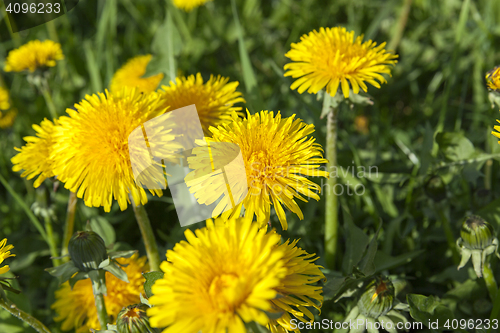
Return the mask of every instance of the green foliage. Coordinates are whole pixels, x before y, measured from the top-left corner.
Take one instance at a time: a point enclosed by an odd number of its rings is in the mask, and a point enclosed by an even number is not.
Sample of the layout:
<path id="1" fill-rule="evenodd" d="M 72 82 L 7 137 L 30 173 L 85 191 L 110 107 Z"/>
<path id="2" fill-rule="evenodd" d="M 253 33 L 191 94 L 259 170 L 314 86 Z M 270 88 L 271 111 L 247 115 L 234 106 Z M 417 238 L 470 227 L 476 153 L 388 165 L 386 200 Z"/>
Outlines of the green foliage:
<path id="1" fill-rule="evenodd" d="M 377 274 L 389 275 L 393 281 L 406 281 L 395 297 L 410 305 L 409 319 L 420 321 L 427 327 L 428 319 L 490 319 L 494 306 L 483 279 L 477 279 L 470 264 L 457 272 L 456 249 L 451 247 L 444 229 L 447 225 L 453 239 L 459 238 L 461 221 L 470 214 L 479 215 L 500 232 L 500 145 L 492 134 L 500 106 L 499 94 L 487 92 L 484 74 L 500 63 L 500 0 L 413 0 L 404 30 L 398 24 L 405 1 L 385 0 L 291 1 L 215 0 L 190 13 L 174 9 L 169 2 L 157 0 L 119 0 L 96 1 L 86 0 L 69 14 L 52 20 L 53 29 L 44 24 L 11 36 L 3 19 L 0 23 L 0 63 L 4 61 L 8 51 L 30 40 L 50 38 L 61 42 L 66 59 L 50 71 L 49 87 L 59 116 L 88 94 L 105 90 L 116 70 L 130 58 L 140 54 L 153 53 L 146 75 L 165 72 L 164 85 L 177 75 L 202 74 L 206 80 L 210 74 L 227 76 L 239 82 L 251 114 L 264 109 L 280 111 L 285 116 L 295 115 L 316 126 L 315 140 L 324 146 L 326 131 L 319 96 L 289 90 L 292 79 L 283 77 L 283 66 L 289 61 L 284 55 L 302 35 L 323 26 L 344 26 L 379 43 L 386 41 L 400 57 L 387 83 L 379 89 L 370 87 L 368 92 L 340 105 L 339 119 L 338 176 L 344 190 L 340 197 L 341 240 L 336 270 L 325 271 L 324 298 L 320 319 L 342 321 L 357 301 L 356 291 L 363 282 Z M 55 313 L 50 309 L 58 283 L 44 270 L 52 266 L 42 219 L 34 215 L 29 208 L 37 200 L 33 182 L 12 171 L 11 158 L 23 144 L 22 138 L 35 134 L 31 126 L 50 116 L 44 100 L 22 75 L 2 73 L 0 81 L 9 89 L 13 105 L 20 112 L 12 128 L 0 129 L 0 239 L 8 238 L 16 257 L 8 259 L 12 270 L 5 276 L 14 278 L 13 287 L 22 291 L 19 296 L 7 291 L 9 298 L 25 311 L 37 317 L 54 332 L 60 332 L 60 324 L 54 322 Z M 131 209 L 122 212 L 116 203 L 108 214 L 101 208 L 89 208 L 78 200 L 75 230 L 83 230 L 86 222 L 104 239 L 107 247 L 122 251 L 136 249 L 144 256 L 144 246 Z M 271 221 L 284 238 L 300 238 L 299 246 L 319 256 L 317 263 L 323 266 L 324 196 L 322 200 L 299 204 L 304 213 L 302 222 L 293 214 L 287 214 L 289 229 L 282 233 L 274 212 Z M 167 189 L 163 198 L 150 197 L 146 207 L 155 231 L 162 256 L 184 237 Z M 47 206 L 54 207 L 54 234 L 58 245 L 62 242 L 69 192 L 52 179 L 41 185 L 48 191 Z M 425 191 L 426 178 L 435 174 L 443 180 L 446 197 L 437 203 Z M 20 321 L 0 310 L 0 332 L 34 332 Z M 498 259 L 489 258 L 494 277 L 500 278 Z M 75 271 L 68 269 L 60 274 L 67 281 Z M 366 131 L 359 127 L 360 116 L 367 119 Z M 95 24 L 89 24 L 84 17 L 95 17 Z M 97 3 L 96 12 L 84 3 Z M 154 280 L 146 278 L 146 292 Z M 262 328 L 254 325 L 252 329 L 258 333 Z M 192 229 L 205 225 L 199 222 Z"/>
<path id="2" fill-rule="evenodd" d="M 163 272 L 159 272 L 153 271 L 151 272 L 145 273 L 143 274 L 146 280 L 144 284 L 144 289 L 145 293 L 148 298 L 152 296 L 153 294 L 151 289 L 155 282 L 159 279 L 163 278 L 164 274 Z"/>

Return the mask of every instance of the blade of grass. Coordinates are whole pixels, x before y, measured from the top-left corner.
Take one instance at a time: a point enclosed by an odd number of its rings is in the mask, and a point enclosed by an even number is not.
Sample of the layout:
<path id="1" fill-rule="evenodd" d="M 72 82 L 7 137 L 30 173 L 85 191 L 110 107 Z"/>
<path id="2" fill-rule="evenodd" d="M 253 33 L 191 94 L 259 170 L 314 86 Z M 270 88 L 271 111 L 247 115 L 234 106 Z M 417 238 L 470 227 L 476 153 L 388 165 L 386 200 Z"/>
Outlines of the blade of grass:
<path id="1" fill-rule="evenodd" d="M 236 27 L 238 38 L 239 49 L 240 59 L 242 67 L 243 73 L 243 77 L 245 84 L 246 92 L 251 93 L 257 86 L 257 82 L 255 74 L 253 68 L 251 64 L 250 58 L 244 43 L 243 30 L 239 20 L 236 4 L 235 0 L 231 0 L 233 15 Z"/>
<path id="2" fill-rule="evenodd" d="M 41 224 L 30 209 L 23 200 L 10 185 L 0 173 L 0 182 L 19 205 L 25 212 L 28 216 L 28 217 L 35 227 L 39 232 L 44 240 L 49 244 L 50 244 L 48 237 L 44 229 Z"/>
<path id="3" fill-rule="evenodd" d="M 87 63 L 88 71 L 90 78 L 92 87 L 92 91 L 102 91 L 102 79 L 101 79 L 92 45 L 91 42 L 88 40 L 84 42 L 84 50 Z"/>

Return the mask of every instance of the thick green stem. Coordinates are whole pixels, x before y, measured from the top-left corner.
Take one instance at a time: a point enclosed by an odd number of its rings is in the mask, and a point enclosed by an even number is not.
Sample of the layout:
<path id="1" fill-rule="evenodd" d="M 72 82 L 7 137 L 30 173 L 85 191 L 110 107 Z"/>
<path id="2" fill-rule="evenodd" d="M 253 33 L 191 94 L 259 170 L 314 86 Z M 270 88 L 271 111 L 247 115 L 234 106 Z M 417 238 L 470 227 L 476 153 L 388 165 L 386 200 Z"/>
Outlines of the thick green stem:
<path id="1" fill-rule="evenodd" d="M 104 297 L 102 294 L 99 294 L 95 295 L 95 304 L 97 311 L 99 321 L 102 330 L 106 330 L 107 329 L 108 319 L 107 311 L 106 310 L 104 301 Z"/>
<path id="2" fill-rule="evenodd" d="M 492 301 L 495 302 L 497 294 L 498 287 L 493 273 L 490 267 L 490 264 L 486 262 L 483 267 L 483 275 L 485 283 Z"/>
<path id="3" fill-rule="evenodd" d="M 32 316 L 18 308 L 15 304 L 10 304 L 5 300 L 0 297 L 0 306 L 11 314 L 29 325 L 38 332 L 43 333 L 52 333 L 49 329 L 38 320 Z"/>
<path id="4" fill-rule="evenodd" d="M 136 219 L 140 229 L 142 237 L 144 241 L 150 268 L 153 271 L 159 271 L 160 262 L 160 258 L 158 249 L 154 234 L 152 228 L 151 224 L 144 206 L 140 204 L 136 206 L 131 197 L 132 205 Z"/>
<path id="5" fill-rule="evenodd" d="M 335 266 L 335 259 L 338 243 L 338 198 L 335 192 L 335 187 L 337 184 L 337 180 L 335 176 L 334 177 L 330 176 L 327 181 L 326 193 L 325 236 L 325 263 L 328 268 L 333 269 Z M 332 173 L 337 167 L 336 144 L 337 146 L 337 125 L 338 107 L 334 108 L 331 108 L 331 95 L 325 92 L 322 115 L 328 112 L 327 119 L 326 158 L 328 159 L 327 170 L 331 175 L 337 173 Z"/>
<path id="6" fill-rule="evenodd" d="M 97 271 L 93 271 L 89 272 L 89 277 L 92 283 L 93 291 L 98 318 L 101 328 L 101 330 L 106 330 L 109 319 L 105 305 L 104 297 L 104 293 L 106 293 L 105 270 L 99 270 Z"/>
<path id="7" fill-rule="evenodd" d="M 45 228 L 47 235 L 49 243 L 50 252 L 52 257 L 53 266 L 56 267 L 60 265 L 62 260 L 58 259 L 54 259 L 58 257 L 59 257 L 57 246 L 54 235 L 53 231 L 52 222 L 49 216 L 45 216 L 44 221 L 45 219 Z"/>
<path id="8" fill-rule="evenodd" d="M 62 249 L 62 256 L 68 254 L 68 248 L 69 242 L 73 234 L 74 230 L 74 224 L 77 198 L 76 193 L 70 191 L 68 202 L 67 213 L 65 224 L 64 236 L 63 240 Z"/>

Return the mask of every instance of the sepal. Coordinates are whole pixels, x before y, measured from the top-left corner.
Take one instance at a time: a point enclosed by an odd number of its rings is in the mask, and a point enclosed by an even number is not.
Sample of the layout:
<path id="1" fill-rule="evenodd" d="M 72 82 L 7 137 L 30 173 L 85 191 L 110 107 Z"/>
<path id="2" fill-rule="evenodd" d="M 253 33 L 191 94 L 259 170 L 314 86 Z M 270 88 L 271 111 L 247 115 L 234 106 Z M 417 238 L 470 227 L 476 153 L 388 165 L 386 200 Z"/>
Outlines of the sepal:
<path id="1" fill-rule="evenodd" d="M 59 278 L 61 284 L 67 281 L 74 275 L 80 271 L 78 269 L 74 264 L 72 260 L 61 265 L 56 267 L 48 268 L 45 270 L 51 275 Z"/>

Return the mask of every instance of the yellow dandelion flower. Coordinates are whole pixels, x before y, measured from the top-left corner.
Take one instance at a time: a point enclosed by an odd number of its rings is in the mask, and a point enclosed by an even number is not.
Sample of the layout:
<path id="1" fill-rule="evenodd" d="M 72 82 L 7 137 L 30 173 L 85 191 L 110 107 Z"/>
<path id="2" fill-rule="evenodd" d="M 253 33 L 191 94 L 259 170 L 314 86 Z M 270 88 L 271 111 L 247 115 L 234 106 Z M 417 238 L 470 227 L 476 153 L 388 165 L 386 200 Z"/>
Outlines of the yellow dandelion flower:
<path id="1" fill-rule="evenodd" d="M 17 109 L 10 109 L 9 111 L 3 112 L 0 111 L 0 128 L 4 129 L 12 126 L 17 115 Z"/>
<path id="2" fill-rule="evenodd" d="M 165 75 L 161 73 L 147 78 L 141 77 L 146 73 L 146 69 L 153 55 L 148 54 L 144 55 L 138 56 L 128 60 L 126 64 L 116 71 L 111 81 L 110 86 L 110 91 L 117 91 L 124 87 L 132 88 L 137 87 L 140 92 L 148 93 L 156 90 L 160 82 Z"/>
<path id="3" fill-rule="evenodd" d="M 70 109 L 66 110 L 69 115 L 60 117 L 54 136 L 56 142 L 51 156 L 54 172 L 67 189 L 76 193 L 79 198 L 83 198 L 86 206 L 97 207 L 103 206 L 106 212 L 110 211 L 112 200 L 116 200 L 122 210 L 126 209 L 132 195 L 135 204 L 145 204 L 147 200 L 146 192 L 139 182 L 136 182 L 131 165 L 128 138 L 131 133 L 145 122 L 165 112 L 165 108 L 159 106 L 158 94 L 154 93 L 144 94 L 135 89 L 124 88 L 117 92 L 100 93 L 91 96 L 87 95 L 83 101 L 75 105 L 76 110 Z M 157 128 L 154 133 L 148 133 L 149 144 L 160 153 L 166 142 L 172 139 L 166 128 Z M 161 196 L 163 192 L 159 189 L 150 189 L 151 193 Z M 139 150 L 136 154 L 148 154 L 146 150 Z M 148 156 L 141 160 L 149 160 Z"/>
<path id="4" fill-rule="evenodd" d="M 291 324 L 292 316 L 303 322 L 308 322 L 314 319 L 314 316 L 308 307 L 313 307 L 319 310 L 323 302 L 322 287 L 314 284 L 325 278 L 323 274 L 320 270 L 320 267 L 313 263 L 316 259 L 314 254 L 310 254 L 297 246 L 298 240 L 292 241 L 288 240 L 277 247 L 285 251 L 285 255 L 283 260 L 287 269 L 287 273 L 284 279 L 282 279 L 280 286 L 276 288 L 280 296 L 272 301 L 273 305 L 273 312 L 284 312 L 280 319 L 271 319 L 268 327 L 272 333 L 286 333 L 290 331 L 301 332 L 297 329 L 293 329 Z"/>
<path id="5" fill-rule="evenodd" d="M 488 88 L 495 91 L 500 91 L 500 66 L 497 66 L 492 70 L 487 73 L 485 78 L 486 78 Z"/>
<path id="6" fill-rule="evenodd" d="M 55 310 L 58 315 L 55 320 L 62 323 L 61 327 L 63 331 L 67 331 L 75 329 L 77 333 L 84 332 L 89 332 L 90 329 L 100 329 L 100 326 L 94 299 L 93 291 L 90 279 L 77 281 L 72 290 L 68 282 L 65 283 L 55 292 L 56 300 L 51 308 Z M 117 316 L 124 306 L 140 303 L 140 294 L 145 292 L 143 286 L 145 280 L 142 273 L 148 271 L 149 267 L 146 261 L 146 257 L 140 257 L 136 254 L 130 258 L 120 258 L 116 260 L 121 264 L 127 266 L 122 268 L 127 274 L 130 283 L 122 281 L 107 271 L 105 276 L 106 282 L 107 294 L 104 298 L 105 305 L 108 315 L 112 317 L 112 322 L 115 323 Z"/>
<path id="7" fill-rule="evenodd" d="M 39 40 L 33 40 L 22 46 L 9 52 L 5 64 L 4 71 L 9 72 L 21 72 L 27 70 L 34 72 L 37 68 L 52 67 L 56 66 L 56 61 L 64 58 L 60 44 L 50 40 L 41 41 Z"/>
<path id="8" fill-rule="evenodd" d="M 291 50 L 284 55 L 293 61 L 285 65 L 286 75 L 298 80 L 291 85 L 291 89 L 297 89 L 300 94 L 306 91 L 316 94 L 322 89 L 326 87 L 326 92 L 335 97 L 340 84 L 345 99 L 349 97 L 349 82 L 354 94 L 359 93 L 360 88 L 367 92 L 366 82 L 380 89 L 380 83 L 386 83 L 385 79 L 381 74 L 390 74 L 390 65 L 395 64 L 398 56 L 384 50 L 385 42 L 378 46 L 371 40 L 364 42 L 362 36 L 355 37 L 354 31 L 349 32 L 343 27 L 327 28 L 322 28 L 318 31 L 314 30 L 307 35 L 302 35 L 300 43 L 291 43 Z"/>
<path id="9" fill-rule="evenodd" d="M 7 110 L 10 108 L 9 95 L 8 90 L 2 87 L 0 87 L 0 110 Z"/>
<path id="10" fill-rule="evenodd" d="M 496 125 L 495 127 L 494 125 L 494 129 L 495 131 L 490 132 L 495 136 L 500 139 L 500 125 Z M 500 123 L 500 120 L 497 119 L 496 121 L 499 123 Z M 500 144 L 500 140 L 498 143 Z"/>
<path id="11" fill-rule="evenodd" d="M 12 245 L 6 245 L 8 239 L 4 238 L 0 243 L 0 265 L 2 264 L 4 260 L 10 257 L 14 257 L 16 255 L 10 253 L 10 250 L 14 248 L 14 246 Z M 5 273 L 9 271 L 10 269 L 9 265 L 5 265 L 1 267 L 0 268 L 0 275 Z"/>
<path id="12" fill-rule="evenodd" d="M 173 250 L 167 251 L 167 260 L 160 265 L 165 274 L 163 278 L 156 281 L 152 289 L 153 295 L 149 300 L 153 307 L 148 310 L 151 326 L 165 328 L 162 333 L 190 333 L 207 332 L 220 333 L 225 332 L 242 333 L 246 332 L 244 324 L 253 321 L 265 326 L 269 321 L 265 312 L 272 309 L 272 301 L 277 295 L 276 289 L 286 272 L 282 259 L 284 254 L 283 250 L 275 246 L 280 240 L 280 236 L 273 231 L 268 233 L 263 229 L 259 230 L 257 225 L 245 219 L 236 224 L 233 220 L 226 227 L 223 222 L 207 220 L 207 227 L 192 232 L 188 229 L 185 233 L 187 241 L 182 241 L 174 246 Z"/>
<path id="13" fill-rule="evenodd" d="M 195 8 L 200 6 L 212 0 L 173 0 L 173 2 L 174 6 L 187 12 L 191 11 Z"/>
<path id="14" fill-rule="evenodd" d="M 24 170 L 25 171 L 20 175 L 29 179 L 39 176 L 34 183 L 35 188 L 39 187 L 46 178 L 49 178 L 54 176 L 52 161 L 50 157 L 54 146 L 54 131 L 57 125 L 57 119 L 55 123 L 45 118 L 40 125 L 32 125 L 36 133 L 36 136 L 23 137 L 27 144 L 20 149 L 15 147 L 15 149 L 20 152 L 12 158 L 11 161 L 14 165 L 12 169 L 14 171 Z"/>
<path id="15" fill-rule="evenodd" d="M 192 75 L 185 77 L 176 78 L 176 82 L 170 82 L 170 86 L 162 86 L 163 91 L 159 91 L 165 106 L 169 106 L 169 110 L 175 110 L 190 105 L 195 104 L 197 109 L 198 115 L 205 135 L 209 135 L 209 126 L 217 126 L 231 121 L 231 114 L 235 111 L 238 115 L 243 116 L 242 108 L 234 106 L 235 103 L 245 102 L 240 92 L 236 91 L 239 82 L 229 82 L 229 78 L 225 78 L 220 76 L 214 77 L 212 74 L 210 78 L 205 84 L 200 72 L 196 76 Z"/>
<path id="16" fill-rule="evenodd" d="M 253 115 L 248 114 L 247 119 L 241 119 L 234 115 L 233 122 L 220 126 L 210 128 L 212 135 L 211 141 L 235 143 L 240 147 L 245 168 L 248 192 L 240 204 L 245 207 L 245 216 L 252 219 L 255 213 L 258 222 L 261 226 L 270 220 L 271 206 L 274 207 L 283 229 L 287 229 L 286 216 L 282 204 L 303 220 L 303 213 L 294 199 L 298 198 L 306 203 L 308 197 L 319 201 L 319 195 L 314 191 L 320 191 L 321 187 L 303 176 L 315 176 L 328 177 L 328 172 L 319 170 L 319 164 L 328 162 L 322 157 L 322 149 L 313 137 L 306 137 L 314 132 L 314 125 L 304 123 L 293 115 L 287 118 L 282 118 L 279 111 L 275 117 L 274 112 L 263 111 Z M 224 195 L 225 186 L 216 183 L 198 187 L 193 187 L 194 195 L 200 202 L 213 202 L 218 198 Z M 204 158 L 206 154 L 196 155 L 197 151 L 193 149 L 193 156 L 188 160 L 191 168 L 196 168 L 197 163 L 203 165 L 202 161 L 196 161 Z M 215 183 L 222 178 L 212 178 Z M 240 209 L 234 209 L 233 214 L 237 213 Z"/>

